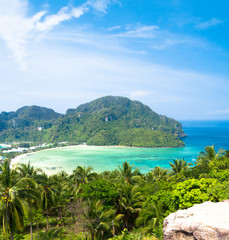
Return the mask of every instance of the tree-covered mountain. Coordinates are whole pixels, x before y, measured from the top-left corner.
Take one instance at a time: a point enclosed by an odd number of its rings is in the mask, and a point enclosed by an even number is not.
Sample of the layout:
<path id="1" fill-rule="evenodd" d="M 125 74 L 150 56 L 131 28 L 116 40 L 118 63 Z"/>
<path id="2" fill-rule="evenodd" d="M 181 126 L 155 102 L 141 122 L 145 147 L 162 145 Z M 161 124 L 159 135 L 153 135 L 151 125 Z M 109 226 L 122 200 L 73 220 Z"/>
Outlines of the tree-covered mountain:
<path id="1" fill-rule="evenodd" d="M 20 108 L 15 112 L 2 112 L 0 115 L 0 141 L 28 140 L 35 141 L 39 139 L 42 139 L 42 135 L 38 128 L 46 129 L 51 128 L 53 124 L 62 114 L 57 113 L 53 110 L 48 108 L 37 106 L 25 106 Z"/>
<path id="2" fill-rule="evenodd" d="M 65 141 L 77 143 L 81 143 L 85 142 L 90 145 L 120 145 L 144 147 L 172 147 L 181 146 L 185 144 L 178 138 L 184 136 L 181 123 L 171 118 L 165 116 L 159 115 L 153 111 L 147 106 L 137 101 L 131 101 L 129 98 L 121 97 L 108 96 L 100 98 L 88 103 L 81 105 L 75 109 L 69 109 L 64 116 L 57 113 L 50 109 L 34 106 L 21 108 L 14 112 L 2 112 L 0 115 L 0 141 L 28 140 L 26 141 L 45 141 L 52 142 Z"/>

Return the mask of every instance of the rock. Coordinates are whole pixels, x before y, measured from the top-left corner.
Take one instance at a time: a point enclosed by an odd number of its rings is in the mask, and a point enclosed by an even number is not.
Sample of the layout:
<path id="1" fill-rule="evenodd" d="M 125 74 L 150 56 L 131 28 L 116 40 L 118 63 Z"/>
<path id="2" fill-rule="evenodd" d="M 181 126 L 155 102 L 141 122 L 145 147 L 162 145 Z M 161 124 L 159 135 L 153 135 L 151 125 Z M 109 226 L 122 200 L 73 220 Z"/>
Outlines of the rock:
<path id="1" fill-rule="evenodd" d="M 194 206 L 185 210 L 179 210 L 176 212 L 169 215 L 164 221 L 164 240 L 210 240 L 214 239 L 219 240 L 229 240 L 229 199 L 221 202 L 216 203 L 210 202 L 205 202 L 201 204 L 194 205 Z"/>

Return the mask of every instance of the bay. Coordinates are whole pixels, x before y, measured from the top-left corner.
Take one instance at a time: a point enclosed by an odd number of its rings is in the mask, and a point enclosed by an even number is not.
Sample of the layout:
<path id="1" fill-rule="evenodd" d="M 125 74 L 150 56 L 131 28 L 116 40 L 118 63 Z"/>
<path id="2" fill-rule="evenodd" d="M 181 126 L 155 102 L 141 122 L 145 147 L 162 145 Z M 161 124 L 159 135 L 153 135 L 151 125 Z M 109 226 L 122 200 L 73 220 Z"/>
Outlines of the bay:
<path id="1" fill-rule="evenodd" d="M 24 157 L 20 162 L 26 163 L 29 161 L 36 167 L 42 168 L 46 172 L 49 174 L 55 173 L 63 170 L 69 173 L 78 166 L 91 166 L 95 171 L 100 172 L 107 170 L 114 170 L 125 161 L 129 162 L 130 164 L 134 164 L 134 168 L 138 168 L 142 173 L 146 173 L 156 166 L 170 168 L 169 162 L 172 162 L 174 159 L 183 158 L 189 162 L 194 163 L 199 153 L 204 150 L 204 147 L 214 145 L 217 151 L 220 148 L 229 149 L 229 121 L 181 121 L 185 132 L 188 136 L 183 139 L 186 145 L 185 147 L 177 148 L 145 148 L 123 147 L 108 147 L 86 146 L 81 146 L 67 147 L 56 149 L 51 149 L 34 153 L 34 154 Z"/>

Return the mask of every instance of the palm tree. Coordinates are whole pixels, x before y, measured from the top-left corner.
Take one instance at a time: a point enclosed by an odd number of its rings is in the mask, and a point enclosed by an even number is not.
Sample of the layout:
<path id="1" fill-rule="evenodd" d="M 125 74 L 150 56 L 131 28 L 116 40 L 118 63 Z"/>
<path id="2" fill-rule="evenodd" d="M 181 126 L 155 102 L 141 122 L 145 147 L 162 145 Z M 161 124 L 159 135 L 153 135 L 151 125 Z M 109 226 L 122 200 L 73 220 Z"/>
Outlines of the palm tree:
<path id="1" fill-rule="evenodd" d="M 95 240 L 95 237 L 102 240 L 104 239 L 104 233 L 109 231 L 111 229 L 112 225 L 112 218 L 114 217 L 115 211 L 116 210 L 110 209 L 105 209 L 104 206 L 101 201 L 89 200 L 88 203 L 88 207 L 86 212 L 84 212 L 84 217 L 86 221 L 86 228 L 88 228 L 91 233 L 91 240 Z"/>
<path id="2" fill-rule="evenodd" d="M 85 184 L 94 179 L 97 175 L 95 172 L 92 172 L 93 168 L 91 167 L 87 167 L 87 168 L 84 166 L 85 167 L 79 166 L 73 171 L 73 176 L 71 177 L 75 178 L 79 185 L 81 184 Z"/>
<path id="3" fill-rule="evenodd" d="M 200 153 L 197 159 L 196 163 L 199 164 L 205 164 L 205 163 L 207 164 L 212 161 L 217 160 L 218 160 L 227 153 L 225 151 L 224 149 L 218 149 L 220 150 L 216 153 L 214 146 L 214 145 L 210 146 L 205 147 L 205 151 L 200 152 Z"/>
<path id="4" fill-rule="evenodd" d="M 138 169 L 132 170 L 133 166 L 134 165 L 131 165 L 127 162 L 123 162 L 122 168 L 121 166 L 118 166 L 119 170 L 118 168 L 118 177 L 124 180 L 124 182 L 131 184 L 133 184 L 134 180 L 138 177 L 136 176 L 140 176 L 140 173 Z"/>
<path id="5" fill-rule="evenodd" d="M 118 190 L 119 192 L 119 197 L 116 205 L 117 213 L 123 215 L 123 219 L 124 223 L 123 228 L 129 229 L 133 225 L 135 220 L 138 216 L 139 212 L 140 212 L 144 197 L 141 194 L 137 185 L 134 186 L 130 184 L 126 183 L 125 184 L 121 184 Z"/>
<path id="6" fill-rule="evenodd" d="M 141 211 L 138 218 L 136 220 L 136 224 L 139 228 L 139 226 L 145 227 L 143 231 L 147 233 L 154 233 L 153 235 L 158 239 L 162 239 L 163 237 L 163 219 L 164 217 L 162 209 L 162 205 L 157 201 L 151 201 L 146 204 L 144 204 L 144 206 Z"/>
<path id="7" fill-rule="evenodd" d="M 163 167 L 156 166 L 152 171 L 152 175 L 154 176 L 155 181 L 158 181 L 162 179 L 165 179 L 168 173 L 168 170 Z"/>
<path id="8" fill-rule="evenodd" d="M 0 176 L 0 199 L 1 197 L 0 209 L 2 218 L 4 235 L 8 236 L 8 232 L 10 232 L 10 240 L 14 239 L 13 233 L 18 230 L 22 230 L 24 225 L 24 218 L 28 209 L 28 205 L 26 199 L 30 198 L 31 199 L 35 198 L 36 194 L 34 190 L 35 183 L 32 179 L 26 178 L 21 178 L 15 169 L 10 169 L 10 160 L 6 160 L 0 168 L 1 173 Z"/>
<path id="9" fill-rule="evenodd" d="M 59 221 L 61 221 L 63 216 L 63 209 L 64 207 L 70 199 L 71 196 L 69 191 L 68 190 L 68 185 L 66 185 L 66 183 L 61 181 L 57 181 L 55 185 L 55 207 L 57 208 L 58 212 Z"/>
<path id="10" fill-rule="evenodd" d="M 153 201 L 151 204 L 143 208 L 139 216 L 136 220 L 136 225 L 139 226 L 143 225 L 146 229 L 147 232 L 151 232 L 156 228 L 161 226 L 163 217 L 162 207 L 159 202 L 157 202 Z"/>
<path id="11" fill-rule="evenodd" d="M 169 162 L 171 163 L 169 163 L 172 169 L 172 174 L 177 174 L 181 172 L 182 170 L 186 170 L 191 164 L 192 163 L 186 163 L 188 162 L 183 159 L 177 159 L 173 160 L 173 163 Z"/>
<path id="12" fill-rule="evenodd" d="M 36 169 L 32 166 L 31 165 L 29 161 L 27 165 L 23 163 L 18 165 L 17 166 L 16 170 L 18 171 L 22 178 L 23 177 L 29 177 L 35 179 L 37 175 L 43 172 L 43 170 L 39 168 Z"/>
<path id="13" fill-rule="evenodd" d="M 42 175 L 41 175 L 38 181 L 40 185 L 41 189 L 41 201 L 42 209 L 46 212 L 47 226 L 47 230 L 49 227 L 49 211 L 54 204 L 54 194 L 55 190 L 54 187 L 56 184 L 56 183 L 53 179 L 49 177 L 45 174 L 44 174 Z"/>
<path id="14" fill-rule="evenodd" d="M 157 167 L 154 167 L 151 171 L 144 175 L 144 180 L 147 182 L 155 182 L 163 179 L 167 179 L 166 178 L 168 174 L 168 170 L 163 167 L 155 166 Z"/>
<path id="15" fill-rule="evenodd" d="M 34 196 L 32 196 L 32 198 L 28 196 L 26 199 L 28 203 L 29 206 L 28 211 L 28 217 L 30 221 L 30 230 L 31 240 L 33 239 L 33 212 L 34 214 L 33 209 L 38 209 L 40 201 L 40 195 L 37 189 L 38 187 L 37 183 L 32 189 L 34 190 Z M 30 165 L 30 161 L 26 166 L 26 164 L 22 164 L 18 165 L 16 169 L 21 177 L 25 177 L 30 178 L 35 180 L 39 173 L 43 172 L 42 171 L 41 169 L 34 169 L 34 167 Z"/>
<path id="16" fill-rule="evenodd" d="M 67 202 L 71 201 L 72 193 L 72 192 L 74 188 L 74 183 L 73 185 L 71 179 L 68 179 L 68 174 L 64 171 L 62 171 L 57 174 L 51 176 L 51 178 L 55 183 L 55 208 L 57 208 L 58 212 L 58 216 L 60 221 L 62 220 L 63 214 L 63 209 Z"/>

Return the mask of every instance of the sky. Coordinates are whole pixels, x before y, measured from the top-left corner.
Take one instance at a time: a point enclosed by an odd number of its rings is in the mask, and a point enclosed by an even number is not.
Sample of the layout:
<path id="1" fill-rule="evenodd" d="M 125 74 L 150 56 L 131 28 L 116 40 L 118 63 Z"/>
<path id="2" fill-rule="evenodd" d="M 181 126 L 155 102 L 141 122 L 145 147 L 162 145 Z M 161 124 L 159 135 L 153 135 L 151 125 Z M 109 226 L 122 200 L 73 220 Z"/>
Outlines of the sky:
<path id="1" fill-rule="evenodd" d="M 212 0 L 149 0 L 145 1 L 133 0 L 0 0 L 0 97 L 0 111 L 14 111 L 23 106 L 37 105 L 51 108 L 60 113 L 65 113 L 68 108 L 75 108 L 79 105 L 107 95 L 121 96 L 140 101 L 158 113 L 180 120 L 209 119 L 229 119 L 229 17 L 228 13 L 229 4 L 227 0 L 216 1 Z"/>

